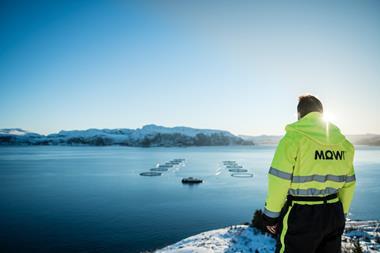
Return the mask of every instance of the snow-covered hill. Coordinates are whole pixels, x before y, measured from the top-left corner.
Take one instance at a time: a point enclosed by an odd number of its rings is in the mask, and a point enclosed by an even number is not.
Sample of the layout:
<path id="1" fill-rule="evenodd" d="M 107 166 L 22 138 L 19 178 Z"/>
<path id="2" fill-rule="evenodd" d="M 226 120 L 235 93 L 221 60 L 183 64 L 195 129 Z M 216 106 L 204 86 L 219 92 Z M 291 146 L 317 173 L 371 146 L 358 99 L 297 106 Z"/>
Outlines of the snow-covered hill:
<path id="1" fill-rule="evenodd" d="M 225 145 L 249 145 L 254 144 L 250 141 L 246 141 L 239 137 L 227 131 L 208 129 L 198 129 L 187 127 L 167 127 L 150 124 L 137 129 L 129 129 L 125 128 L 119 129 L 94 129 L 80 130 L 62 131 L 47 135 L 42 135 L 25 131 L 17 128 L 11 129 L 0 129 L 0 145 L 91 145 L 98 145 L 102 146 L 107 145 L 145 146 L 202 146 Z"/>
<path id="2" fill-rule="evenodd" d="M 270 236 L 266 234 L 263 234 L 254 228 L 244 225 L 238 225 L 205 232 L 192 236 L 159 250 L 155 251 L 155 253 L 252 253 L 273 253 L 275 249 L 275 240 Z M 342 250 L 343 253 L 354 252 L 352 251 L 355 246 L 355 242 L 359 242 L 360 246 L 365 253 L 369 253 L 380 252 L 380 230 L 380 221 L 347 221 L 346 226 L 346 230 L 342 240 L 343 241 Z"/>
<path id="3" fill-rule="evenodd" d="M 182 240 L 174 244 L 159 250 L 155 251 L 155 253 L 238 253 L 236 252 L 245 253 L 254 252 L 258 249 L 258 252 L 274 252 L 275 248 L 275 241 L 271 236 L 262 234 L 255 229 L 245 225 L 237 225 L 215 230 L 213 230 L 201 233 Z"/>

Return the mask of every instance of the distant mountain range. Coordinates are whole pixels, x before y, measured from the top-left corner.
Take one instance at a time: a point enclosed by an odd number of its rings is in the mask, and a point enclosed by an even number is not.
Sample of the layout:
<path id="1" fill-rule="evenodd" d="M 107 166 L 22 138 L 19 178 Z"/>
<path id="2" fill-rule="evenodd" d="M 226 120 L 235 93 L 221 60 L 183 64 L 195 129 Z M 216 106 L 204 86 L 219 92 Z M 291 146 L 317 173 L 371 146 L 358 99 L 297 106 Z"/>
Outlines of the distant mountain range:
<path id="1" fill-rule="evenodd" d="M 214 146 L 237 145 L 276 145 L 282 137 L 281 135 L 267 135 L 253 136 L 241 135 L 237 136 L 227 131 L 222 130 L 204 129 L 198 129 L 187 127 L 167 127 L 151 124 L 146 125 L 141 128 L 133 129 L 122 128 L 118 129 L 95 129 L 81 130 L 61 131 L 57 133 L 46 135 L 30 132 L 17 128 L 0 129 L 0 145 L 89 145 L 98 146 L 119 145 L 141 147 L 153 147 L 192 146 Z M 380 146 L 380 135 L 372 134 L 365 134 L 363 135 L 348 135 L 347 138 L 353 143 L 359 145 L 365 145 Z"/>
<path id="2" fill-rule="evenodd" d="M 356 145 L 365 145 L 376 146 L 380 146 L 380 135 L 374 134 L 362 134 L 360 135 L 346 135 L 347 139 Z M 282 137 L 281 135 L 265 135 L 255 136 L 239 135 L 239 137 L 240 137 L 247 141 L 251 141 L 255 143 L 257 145 L 275 145 L 279 142 Z"/>
<path id="3" fill-rule="evenodd" d="M 166 127 L 150 124 L 137 129 L 94 129 L 82 130 L 62 131 L 47 135 L 43 135 L 26 131 L 18 128 L 0 129 L 0 145 L 90 145 L 99 146 L 118 145 L 142 147 L 157 147 L 161 146 L 165 147 L 178 146 L 213 146 L 236 145 L 253 145 L 253 141 L 246 140 L 227 131 L 207 129 L 198 129 L 187 127 Z"/>
<path id="4" fill-rule="evenodd" d="M 363 135 L 348 135 L 347 138 L 353 143 L 359 145 L 365 145 L 376 146 L 380 146 L 380 135 L 374 134 L 367 134 Z"/>

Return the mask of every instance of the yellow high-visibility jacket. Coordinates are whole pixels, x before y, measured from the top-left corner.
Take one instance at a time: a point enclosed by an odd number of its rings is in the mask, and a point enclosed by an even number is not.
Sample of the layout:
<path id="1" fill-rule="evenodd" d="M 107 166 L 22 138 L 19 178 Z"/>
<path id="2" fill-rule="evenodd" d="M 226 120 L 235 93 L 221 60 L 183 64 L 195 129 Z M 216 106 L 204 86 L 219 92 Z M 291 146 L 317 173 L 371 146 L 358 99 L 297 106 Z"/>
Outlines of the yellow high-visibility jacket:
<path id="1" fill-rule="evenodd" d="M 300 196 L 324 196 L 337 193 L 343 205 L 344 214 L 347 214 L 351 204 L 355 186 L 355 176 L 353 164 L 354 154 L 354 147 L 344 136 L 336 126 L 331 123 L 324 121 L 320 112 L 311 112 L 296 122 L 286 126 L 286 134 L 279 143 L 274 156 L 268 176 L 268 191 L 264 210 L 264 214 L 271 218 L 277 218 L 280 214 L 280 212 L 285 203 L 287 195 Z"/>

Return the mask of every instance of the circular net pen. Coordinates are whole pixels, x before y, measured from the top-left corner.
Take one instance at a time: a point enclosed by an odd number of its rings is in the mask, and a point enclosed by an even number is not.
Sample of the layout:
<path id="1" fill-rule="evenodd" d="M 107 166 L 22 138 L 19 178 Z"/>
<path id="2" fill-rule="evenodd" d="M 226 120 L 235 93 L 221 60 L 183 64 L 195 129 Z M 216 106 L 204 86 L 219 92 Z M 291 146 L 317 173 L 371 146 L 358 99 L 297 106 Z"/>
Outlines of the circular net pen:
<path id="1" fill-rule="evenodd" d="M 222 161 L 223 164 L 237 164 L 237 162 L 235 161 Z"/>
<path id="2" fill-rule="evenodd" d="M 234 163 L 223 163 L 223 165 L 227 166 L 231 166 L 238 165 L 235 161 Z"/>
<path id="3" fill-rule="evenodd" d="M 160 167 L 156 168 L 151 168 L 150 171 L 162 171 L 160 172 L 168 171 L 168 168 L 163 168 Z"/>
<path id="4" fill-rule="evenodd" d="M 162 164 L 164 165 L 159 165 L 158 168 L 169 168 L 173 167 L 173 165 L 167 164 Z"/>
<path id="5" fill-rule="evenodd" d="M 252 173 L 244 172 L 242 173 L 232 173 L 231 175 L 232 177 L 243 178 L 249 178 L 253 177 L 253 174 Z"/>
<path id="6" fill-rule="evenodd" d="M 233 172 L 237 173 L 244 172 L 248 172 L 248 170 L 246 169 L 236 168 L 233 168 L 229 169 L 229 172 Z"/>
<path id="7" fill-rule="evenodd" d="M 155 172 L 152 171 L 148 172 L 143 172 L 139 174 L 142 176 L 161 176 L 162 173 L 158 172 Z"/>
<path id="8" fill-rule="evenodd" d="M 243 166 L 239 165 L 229 165 L 225 167 L 229 169 L 232 168 L 232 169 L 235 168 L 243 168 Z"/>

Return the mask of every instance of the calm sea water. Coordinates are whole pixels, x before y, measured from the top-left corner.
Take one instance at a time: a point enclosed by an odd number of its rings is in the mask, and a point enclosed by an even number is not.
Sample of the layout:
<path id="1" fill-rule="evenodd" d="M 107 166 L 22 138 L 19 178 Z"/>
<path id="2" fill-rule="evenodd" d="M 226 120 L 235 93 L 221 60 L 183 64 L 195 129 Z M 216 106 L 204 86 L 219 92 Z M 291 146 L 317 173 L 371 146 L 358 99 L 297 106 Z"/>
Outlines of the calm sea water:
<path id="1" fill-rule="evenodd" d="M 266 176 L 274 151 L 274 147 L 218 147 L 160 148 L 96 147 L 48 147 L 0 147 L 0 252 L 137 252 L 158 248 L 203 231 L 250 221 L 254 210 L 263 206 L 266 189 Z M 357 189 L 353 204 L 351 217 L 357 219 L 380 219 L 380 148 L 358 147 L 356 153 Z M 175 158 L 186 158 L 185 166 L 175 170 L 170 170 L 159 177 L 142 177 L 138 173 Z M 236 178 L 220 166 L 222 160 L 235 160 L 255 175 L 253 178 Z M 205 183 L 195 186 L 182 185 L 180 179 L 187 176 L 203 177 Z"/>

